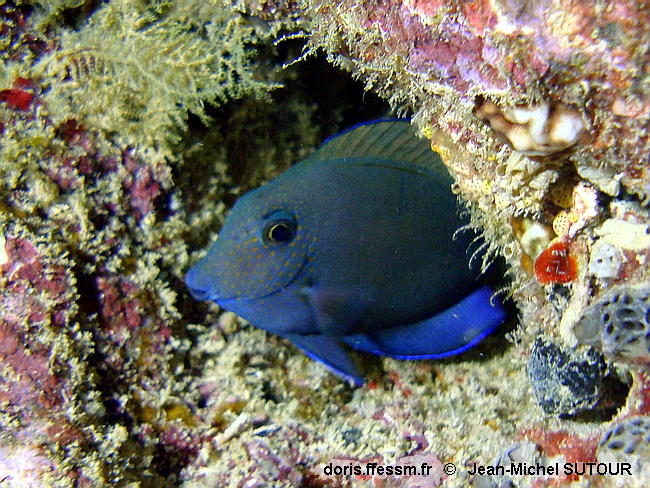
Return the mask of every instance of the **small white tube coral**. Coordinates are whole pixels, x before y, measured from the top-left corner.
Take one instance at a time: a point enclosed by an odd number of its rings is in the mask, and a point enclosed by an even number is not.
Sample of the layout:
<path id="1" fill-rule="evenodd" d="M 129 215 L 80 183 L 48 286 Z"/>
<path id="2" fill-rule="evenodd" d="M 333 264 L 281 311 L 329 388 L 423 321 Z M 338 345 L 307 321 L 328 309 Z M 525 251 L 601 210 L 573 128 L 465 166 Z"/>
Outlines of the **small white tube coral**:
<path id="1" fill-rule="evenodd" d="M 487 121 L 494 130 L 505 136 L 515 150 L 527 155 L 546 155 L 566 149 L 574 145 L 579 139 L 585 129 L 585 125 L 580 115 L 575 109 L 562 105 L 551 106 L 547 103 L 535 105 L 508 107 L 502 108 L 490 101 L 486 101 L 477 107 L 474 112 L 477 117 Z"/>
<path id="2" fill-rule="evenodd" d="M 617 278 L 624 259 L 623 253 L 616 247 L 606 242 L 602 239 L 598 239 L 594 244 L 592 248 L 588 267 L 589 273 L 599 279 L 612 279 Z"/>

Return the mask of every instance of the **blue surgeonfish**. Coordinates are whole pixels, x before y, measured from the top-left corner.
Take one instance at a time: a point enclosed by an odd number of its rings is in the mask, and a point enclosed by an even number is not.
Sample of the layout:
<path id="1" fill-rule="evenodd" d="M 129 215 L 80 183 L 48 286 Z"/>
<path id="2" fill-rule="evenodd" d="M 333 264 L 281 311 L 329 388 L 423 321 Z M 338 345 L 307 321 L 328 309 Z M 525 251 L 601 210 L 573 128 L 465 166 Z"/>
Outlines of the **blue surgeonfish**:
<path id="1" fill-rule="evenodd" d="M 452 181 L 438 154 L 431 150 L 427 140 L 418 139 L 410 122 L 402 120 L 383 120 L 360 125 L 327 140 L 312 154 L 270 182 L 242 196 L 233 207 L 219 235 L 206 254 L 186 275 L 187 285 L 195 299 L 212 300 L 259 327 L 288 339 L 308 356 L 323 363 L 339 375 L 361 386 L 363 379 L 346 351 L 346 347 L 400 359 L 432 359 L 458 354 L 475 345 L 504 321 L 506 314 L 490 288 L 476 280 L 479 271 L 470 267 L 470 243 L 477 237 L 471 232 L 456 232 L 468 222 L 461 216 L 459 204 L 450 187 Z"/>

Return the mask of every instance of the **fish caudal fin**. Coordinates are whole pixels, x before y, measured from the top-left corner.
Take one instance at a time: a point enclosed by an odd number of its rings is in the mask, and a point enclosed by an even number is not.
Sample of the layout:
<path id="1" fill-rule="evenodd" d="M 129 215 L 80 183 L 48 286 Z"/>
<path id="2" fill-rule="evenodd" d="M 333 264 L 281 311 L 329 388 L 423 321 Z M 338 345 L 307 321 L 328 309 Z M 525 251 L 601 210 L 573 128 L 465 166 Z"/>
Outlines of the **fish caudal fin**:
<path id="1" fill-rule="evenodd" d="M 343 341 L 355 349 L 379 355 L 408 360 L 423 359 L 437 359 L 459 354 L 471 348 L 496 329 L 506 319 L 506 313 L 500 302 L 492 298 L 493 291 L 489 286 L 483 286 L 453 306 L 434 316 L 419 322 L 403 326 L 374 331 L 370 334 L 356 334 L 343 337 Z"/>

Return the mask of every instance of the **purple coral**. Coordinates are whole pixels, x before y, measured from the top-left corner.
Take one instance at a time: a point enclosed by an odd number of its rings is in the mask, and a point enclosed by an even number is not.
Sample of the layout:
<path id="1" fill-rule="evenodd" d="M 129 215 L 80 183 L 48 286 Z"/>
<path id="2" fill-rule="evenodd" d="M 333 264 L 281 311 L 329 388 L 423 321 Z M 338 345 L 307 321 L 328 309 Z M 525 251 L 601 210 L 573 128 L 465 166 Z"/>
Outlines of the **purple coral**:
<path id="1" fill-rule="evenodd" d="M 61 406 L 62 400 L 61 379 L 49 370 L 50 352 L 46 344 L 41 343 L 37 337 L 29 333 L 45 321 L 61 328 L 66 324 L 66 312 L 70 307 L 72 297 L 66 293 L 70 285 L 62 265 L 44 262 L 35 246 L 26 239 L 10 237 L 6 242 L 7 262 L 0 266 L 5 291 L 0 296 L 0 310 L 4 310 L 0 316 L 0 354 L 4 364 L 12 370 L 12 374 L 1 376 L 0 381 L 3 385 L 3 390 L 0 394 L 0 400 L 6 401 L 15 408 L 43 411 Z"/>
<path id="2" fill-rule="evenodd" d="M 154 201 L 159 195 L 161 191 L 160 183 L 155 178 L 152 170 L 150 166 L 140 161 L 133 155 L 131 151 L 127 150 L 123 156 L 123 164 L 130 173 L 125 180 L 124 184 L 128 191 L 130 196 L 130 204 L 135 212 L 136 219 L 139 220 L 145 215 L 153 210 L 154 206 Z"/>
<path id="3" fill-rule="evenodd" d="M 124 328 L 132 332 L 136 330 L 141 325 L 142 319 L 142 314 L 145 308 L 138 297 L 141 292 L 138 287 L 128 279 L 112 276 L 99 276 L 97 279 L 97 287 L 100 293 L 101 311 L 103 326 L 105 329 L 113 333 L 117 333 Z"/>
<path id="4" fill-rule="evenodd" d="M 589 127 L 590 145 L 582 148 L 578 160 L 583 165 L 611 165 L 614 171 L 624 171 L 624 184 L 643 197 L 648 191 L 647 151 L 648 135 L 642 126 L 650 115 L 650 98 L 635 80 L 641 79 L 647 62 L 646 42 L 650 11 L 636 2 L 621 0 L 606 5 L 566 0 L 559 3 L 537 2 L 430 0 L 389 0 L 382 2 L 364 2 L 361 8 L 357 2 L 325 3 L 316 15 L 318 23 L 313 26 L 315 40 L 347 66 L 355 65 L 362 76 L 367 75 L 375 86 L 392 98 L 413 100 L 417 111 L 434 114 L 429 124 L 453 135 L 459 121 L 467 118 L 458 100 L 468 105 L 486 98 L 503 107 L 523 103 L 546 103 L 578 110 Z M 483 148 L 486 141 L 475 120 L 469 119 L 465 125 L 463 138 L 455 141 Z M 353 15 L 358 24 L 350 24 L 348 15 Z M 362 30 L 351 27 L 361 24 Z"/>

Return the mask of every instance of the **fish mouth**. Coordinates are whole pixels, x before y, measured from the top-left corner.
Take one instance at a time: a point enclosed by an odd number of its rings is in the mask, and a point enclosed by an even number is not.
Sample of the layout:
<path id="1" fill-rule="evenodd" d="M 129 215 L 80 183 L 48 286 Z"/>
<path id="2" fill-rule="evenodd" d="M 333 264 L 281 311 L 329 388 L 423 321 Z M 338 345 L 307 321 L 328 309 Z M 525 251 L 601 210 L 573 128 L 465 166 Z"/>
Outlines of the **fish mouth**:
<path id="1" fill-rule="evenodd" d="M 245 295 L 239 294 L 227 296 L 221 296 L 217 294 L 211 294 L 209 290 L 191 285 L 193 267 L 186 275 L 185 281 L 191 296 L 195 299 L 201 301 L 209 300 L 221 304 L 225 302 L 239 301 L 239 302 L 266 298 L 279 293 L 284 290 L 297 280 L 303 277 L 306 271 L 306 267 L 309 257 L 306 255 L 293 277 L 284 285 L 270 292 L 257 295 Z"/>
<path id="2" fill-rule="evenodd" d="M 186 284 L 188 288 L 190 295 L 196 300 L 200 301 L 209 300 L 213 300 L 213 299 L 209 294 L 207 290 L 200 289 L 195 287 L 193 287 L 188 283 L 187 282 L 187 277 L 186 280 Z"/>

